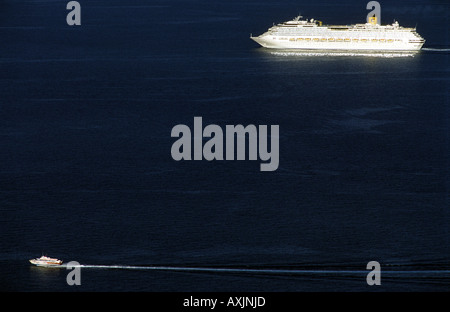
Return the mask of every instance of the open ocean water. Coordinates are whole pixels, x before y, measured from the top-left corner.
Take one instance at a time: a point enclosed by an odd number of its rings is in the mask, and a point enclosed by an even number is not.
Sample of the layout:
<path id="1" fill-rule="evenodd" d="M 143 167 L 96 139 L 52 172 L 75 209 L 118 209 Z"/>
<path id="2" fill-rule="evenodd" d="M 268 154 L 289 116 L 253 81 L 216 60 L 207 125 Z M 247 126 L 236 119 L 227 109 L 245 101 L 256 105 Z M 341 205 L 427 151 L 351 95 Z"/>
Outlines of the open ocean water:
<path id="1" fill-rule="evenodd" d="M 248 37 L 260 34 L 273 24 L 294 18 L 299 13 L 332 24 L 365 23 L 367 3 L 354 0 L 280 1 L 270 0 L 229 1 L 135 0 L 81 0 L 81 26 L 66 25 L 66 1 L 1 1 L 0 8 L 0 284 L 1 291 L 73 291 L 238 292 L 371 291 L 450 291 L 449 202 L 449 89 L 450 76 L 449 7 L 448 1 L 380 1 L 383 25 L 397 19 L 402 26 L 414 26 L 427 41 L 424 50 L 416 54 L 305 53 L 262 49 Z M 194 116 L 202 116 L 204 125 L 280 125 L 279 168 L 272 172 L 260 172 L 260 161 L 174 161 L 171 156 L 172 127 L 182 123 L 193 129 Z M 68 270 L 41 268 L 30 265 L 27 260 L 43 254 L 81 263 L 81 286 L 66 284 Z M 377 260 L 381 266 L 381 286 L 368 286 L 366 264 Z"/>

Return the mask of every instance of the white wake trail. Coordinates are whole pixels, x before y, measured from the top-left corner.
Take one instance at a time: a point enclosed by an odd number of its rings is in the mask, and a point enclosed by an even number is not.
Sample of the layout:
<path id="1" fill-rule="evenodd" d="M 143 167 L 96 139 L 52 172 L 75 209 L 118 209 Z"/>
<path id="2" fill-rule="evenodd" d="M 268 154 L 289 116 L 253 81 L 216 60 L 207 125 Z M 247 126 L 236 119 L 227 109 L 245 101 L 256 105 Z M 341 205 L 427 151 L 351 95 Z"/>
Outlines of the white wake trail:
<path id="1" fill-rule="evenodd" d="M 273 274 L 306 275 L 367 275 L 369 271 L 365 270 L 345 270 L 309 269 L 287 269 L 241 268 L 224 268 L 202 267 L 191 267 L 169 266 L 140 266 L 118 265 L 97 265 L 81 264 L 78 266 L 71 266 L 71 268 L 100 269 L 110 269 L 133 270 L 145 270 L 166 271 L 189 272 L 218 273 L 263 274 Z M 387 275 L 398 275 L 421 276 L 442 276 L 450 274 L 450 270 L 381 270 L 382 274 Z"/>
<path id="2" fill-rule="evenodd" d="M 445 49 L 435 48 L 422 48 L 422 50 L 427 51 L 443 52 L 450 52 L 450 49 L 446 48 Z"/>

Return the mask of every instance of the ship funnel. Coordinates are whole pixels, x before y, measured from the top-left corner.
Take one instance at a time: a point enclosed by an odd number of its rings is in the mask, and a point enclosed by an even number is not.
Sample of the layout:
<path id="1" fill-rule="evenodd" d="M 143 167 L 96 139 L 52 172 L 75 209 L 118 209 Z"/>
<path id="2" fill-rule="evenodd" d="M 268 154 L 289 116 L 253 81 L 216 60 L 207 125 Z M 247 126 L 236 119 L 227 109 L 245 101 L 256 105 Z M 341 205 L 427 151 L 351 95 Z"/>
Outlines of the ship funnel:
<path id="1" fill-rule="evenodd" d="M 367 14 L 367 23 L 371 24 L 372 25 L 381 25 L 381 6 L 379 2 L 377 1 L 371 1 L 367 4 L 366 9 L 369 10 L 373 10 Z"/>

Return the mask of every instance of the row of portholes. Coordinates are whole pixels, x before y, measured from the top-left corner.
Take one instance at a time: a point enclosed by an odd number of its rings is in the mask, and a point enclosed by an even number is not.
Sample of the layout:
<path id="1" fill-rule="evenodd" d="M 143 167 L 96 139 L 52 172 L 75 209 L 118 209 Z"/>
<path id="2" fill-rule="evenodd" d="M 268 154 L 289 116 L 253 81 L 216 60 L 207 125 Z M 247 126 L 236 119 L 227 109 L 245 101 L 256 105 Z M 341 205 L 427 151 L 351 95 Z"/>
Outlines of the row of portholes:
<path id="1" fill-rule="evenodd" d="M 298 41 L 313 42 L 377 42 L 384 43 L 388 42 L 389 43 L 393 43 L 394 39 L 354 39 L 344 38 L 346 39 L 340 38 L 280 38 L 280 40 Z M 400 41 L 402 40 L 397 39 L 397 40 L 394 41 Z"/>

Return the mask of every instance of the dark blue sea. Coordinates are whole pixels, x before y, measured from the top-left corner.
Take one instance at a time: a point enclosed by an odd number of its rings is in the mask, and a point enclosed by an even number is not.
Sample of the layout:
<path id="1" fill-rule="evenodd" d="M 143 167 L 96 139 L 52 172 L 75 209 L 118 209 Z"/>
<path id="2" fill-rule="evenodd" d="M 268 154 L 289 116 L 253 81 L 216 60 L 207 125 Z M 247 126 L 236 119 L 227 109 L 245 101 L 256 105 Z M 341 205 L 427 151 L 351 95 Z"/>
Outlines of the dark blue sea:
<path id="1" fill-rule="evenodd" d="M 441 292 L 450 290 L 449 118 L 450 78 L 449 3 L 445 1 L 380 1 L 383 25 L 398 20 L 401 26 L 415 27 L 427 42 L 420 53 L 308 53 L 268 50 L 260 47 L 248 37 L 264 33 L 272 25 L 301 15 L 331 24 L 365 23 L 367 1 L 183 0 L 81 0 L 81 26 L 66 24 L 67 0 L 23 1 L 1 0 L 0 11 L 0 291 L 53 292 L 356 292 Z M 260 171 L 261 160 L 173 160 L 171 153 L 173 127 L 182 123 L 194 130 L 194 117 L 202 117 L 203 125 L 279 125 L 279 165 L 276 171 Z M 42 254 L 81 264 L 81 285 L 67 285 L 68 269 L 34 267 L 27 261 Z M 367 285 L 368 263 L 376 260 L 381 266 L 381 285 Z"/>

